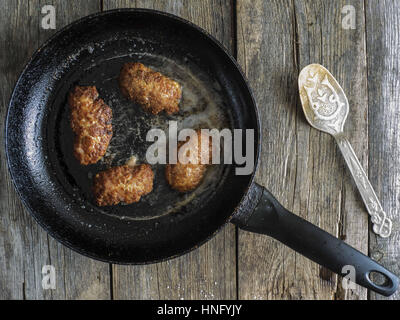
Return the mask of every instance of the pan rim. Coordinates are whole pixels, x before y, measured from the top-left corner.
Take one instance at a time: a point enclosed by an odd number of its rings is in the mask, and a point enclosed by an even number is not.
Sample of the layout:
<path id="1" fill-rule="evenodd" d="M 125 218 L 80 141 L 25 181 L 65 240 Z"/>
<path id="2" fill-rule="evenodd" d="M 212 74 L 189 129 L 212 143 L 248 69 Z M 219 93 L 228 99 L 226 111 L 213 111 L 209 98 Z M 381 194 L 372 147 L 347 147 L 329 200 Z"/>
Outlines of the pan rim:
<path id="1" fill-rule="evenodd" d="M 252 90 L 244 73 L 237 61 L 217 39 L 205 30 L 193 23 L 187 20 L 173 14 L 151 9 L 137 8 L 121 8 L 119 9 L 108 10 L 91 14 L 76 20 L 65 26 L 55 33 L 41 45 L 35 51 L 24 66 L 19 76 L 13 89 L 7 109 L 4 128 L 4 142 L 7 166 L 15 190 L 24 206 L 37 223 L 53 238 L 70 249 L 78 253 L 93 259 L 109 263 L 125 265 L 142 265 L 156 263 L 169 260 L 183 255 L 198 248 L 211 239 L 229 223 L 248 194 L 250 189 L 254 183 L 254 179 L 258 166 L 261 149 L 261 123 L 258 108 Z M 174 255 L 163 257 L 141 262 L 122 261 L 111 258 L 105 258 L 94 254 L 72 244 L 66 239 L 61 237 L 36 216 L 35 211 L 30 205 L 25 195 L 22 194 L 16 183 L 16 178 L 17 174 L 12 168 L 10 164 L 10 156 L 8 139 L 9 121 L 10 111 L 14 101 L 16 92 L 20 84 L 31 64 L 40 53 L 46 47 L 63 33 L 80 23 L 111 14 L 120 13 L 118 12 L 127 13 L 145 13 L 163 16 L 182 23 L 189 26 L 202 34 L 218 47 L 225 56 L 236 68 L 240 75 L 249 94 L 254 110 L 256 120 L 255 123 L 257 132 L 255 137 L 258 141 L 257 148 L 255 155 L 254 169 L 249 180 L 247 187 L 235 210 L 228 216 L 224 220 L 213 232 L 190 248 L 181 251 Z"/>

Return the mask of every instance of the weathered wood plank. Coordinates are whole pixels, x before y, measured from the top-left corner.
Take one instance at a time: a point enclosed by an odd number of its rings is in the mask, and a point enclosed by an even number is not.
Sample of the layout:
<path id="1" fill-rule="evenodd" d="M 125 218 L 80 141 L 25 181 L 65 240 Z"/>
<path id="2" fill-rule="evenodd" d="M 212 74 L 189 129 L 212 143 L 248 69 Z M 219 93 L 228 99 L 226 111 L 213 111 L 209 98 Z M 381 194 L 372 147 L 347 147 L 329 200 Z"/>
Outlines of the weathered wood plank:
<path id="1" fill-rule="evenodd" d="M 319 1 L 315 3 L 300 1 L 296 2 L 296 17 L 303 29 L 299 28 L 299 63 L 301 68 L 309 63 L 316 62 L 321 63 L 331 70 L 344 89 L 349 100 L 350 110 L 344 130 L 364 168 L 368 166 L 368 145 L 364 142 L 368 141 L 368 120 L 367 87 L 364 8 L 362 1 Z M 320 201 L 342 187 L 337 206 L 339 217 L 332 217 L 327 226 L 327 230 L 343 239 L 349 244 L 363 252 L 368 253 L 368 215 L 357 189 L 336 145 L 335 150 L 327 159 L 332 158 L 339 164 L 339 168 L 329 169 L 323 161 L 320 166 L 325 166 L 321 180 L 323 184 L 326 175 L 338 175 L 343 181 L 335 181 L 332 185 L 332 189 L 321 195 Z M 337 288 L 336 299 L 367 299 L 367 290 L 358 286 L 353 290 L 343 290 L 340 281 Z M 343 29 L 342 20 L 351 13 L 344 6 L 354 7 L 355 21 L 355 29 Z M 331 146 L 336 143 L 327 134 L 319 133 L 324 142 L 315 137 L 314 144 L 323 143 Z M 326 219 L 325 213 L 320 212 L 321 219 Z M 334 225 L 335 219 L 339 219 L 338 226 Z M 310 27 L 311 21 L 318 21 Z M 330 206 L 329 201 L 323 204 Z M 325 229 L 323 222 L 320 226 Z M 319 47 L 320 51 L 313 49 Z M 314 168 L 315 171 L 321 168 Z"/>
<path id="2" fill-rule="evenodd" d="M 400 53 L 400 3 L 396 1 L 376 1 L 366 0 L 366 16 L 368 71 L 369 133 L 369 176 L 385 211 L 393 221 L 393 228 L 392 235 L 387 239 L 378 238 L 371 232 L 369 247 L 370 255 L 400 277 L 400 155 L 400 63 L 399 59 Z M 400 300 L 400 292 L 398 291 L 389 298 L 371 292 L 370 299 L 387 299 Z"/>
<path id="3" fill-rule="evenodd" d="M 255 93 L 262 117 L 263 131 L 263 149 L 257 181 L 268 188 L 287 208 L 334 235 L 345 237 L 347 242 L 366 253 L 367 249 L 368 222 L 366 213 L 339 152 L 332 137 L 311 128 L 305 120 L 298 97 L 297 78 L 300 69 L 311 62 L 321 63 L 331 70 L 345 89 L 351 103 L 351 112 L 345 130 L 363 165 L 367 163 L 367 115 L 365 54 L 363 8 L 360 1 L 347 1 L 355 7 L 358 14 L 356 30 L 343 30 L 341 24 L 343 1 L 261 1 L 238 1 L 237 15 L 238 37 L 238 59 L 245 70 Z M 338 277 L 270 238 L 239 231 L 239 299 L 303 299 L 366 298 L 366 290 L 358 287 L 354 292 L 338 292 Z"/>
<path id="4" fill-rule="evenodd" d="M 50 255 L 53 256 L 51 262 L 58 271 L 58 283 L 63 283 L 62 290 L 53 292 L 53 299 L 63 298 L 70 299 L 110 299 L 110 265 L 106 263 L 98 262 L 92 259 L 87 258 L 68 249 L 52 239 L 50 240 L 48 249 Z M 97 12 L 101 10 L 101 3 L 99 0 L 81 1 L 68 1 L 52 0 L 54 1 L 41 0 L 41 6 L 52 4 L 55 6 L 57 14 L 57 27 L 55 31 L 70 23 L 86 15 Z M 45 41 L 54 31 L 39 29 L 39 36 L 40 42 Z M 65 291 L 60 295 L 61 291 Z"/>
<path id="5" fill-rule="evenodd" d="M 4 149 L 3 146 L 0 150 L 0 176 L 2 187 L 0 191 L 0 285 L 0 299 L 24 299 L 24 271 L 26 263 L 24 263 L 24 229 L 21 224 L 22 206 L 15 192 L 7 169 Z M 0 12 L 0 40 L 1 44 L 0 57 L 0 99 L 1 103 L 0 112 L 1 121 L 0 126 L 0 139 L 4 142 L 4 121 L 9 98 L 14 84 L 17 78 L 18 72 L 22 70 L 23 65 L 37 46 L 36 35 L 32 28 L 38 24 L 37 15 L 33 15 L 28 3 L 18 3 L 14 1 L 2 1 L 3 8 Z M 38 5 L 37 0 L 30 5 Z M 25 19 L 30 15 L 32 19 Z"/>
<path id="6" fill-rule="evenodd" d="M 113 294 L 115 299 L 231 299 L 236 298 L 236 285 L 235 230 L 234 226 L 228 226 L 213 239 L 197 250 L 182 257 L 162 263 L 145 266 L 113 266 Z M 123 7 L 138 7 L 151 8 L 172 13 L 187 19 L 204 28 L 218 39 L 232 52 L 233 48 L 232 9 L 230 1 L 219 1 L 215 0 L 199 1 L 170 0 L 162 1 L 109 1 L 105 0 L 103 4 L 104 10 Z"/>
<path id="7" fill-rule="evenodd" d="M 67 299 L 90 298 L 108 299 L 110 295 L 109 264 L 97 262 L 91 259 L 86 258 L 66 248 L 47 235 L 33 220 L 22 206 L 13 188 L 6 166 L 4 150 L 0 149 L 1 179 L 3 187 L 0 192 L 1 219 L 0 228 L 0 267 L 2 271 L 0 275 L 0 299 Z M 0 97 L 1 105 L 1 118 L 5 119 L 5 114 L 11 92 L 19 73 L 35 49 L 55 31 L 78 18 L 100 10 L 100 1 L 96 0 L 86 1 L 9 1 L 2 1 L 0 42 L 2 47 L 0 59 L 1 77 Z M 45 5 L 54 5 L 56 10 L 56 30 L 47 30 L 41 29 L 41 8 Z M 56 272 L 56 290 L 43 290 L 41 285 L 42 277 L 42 266 L 47 264 L 54 265 Z M 4 132 L 2 120 L 0 130 L 1 140 Z"/>

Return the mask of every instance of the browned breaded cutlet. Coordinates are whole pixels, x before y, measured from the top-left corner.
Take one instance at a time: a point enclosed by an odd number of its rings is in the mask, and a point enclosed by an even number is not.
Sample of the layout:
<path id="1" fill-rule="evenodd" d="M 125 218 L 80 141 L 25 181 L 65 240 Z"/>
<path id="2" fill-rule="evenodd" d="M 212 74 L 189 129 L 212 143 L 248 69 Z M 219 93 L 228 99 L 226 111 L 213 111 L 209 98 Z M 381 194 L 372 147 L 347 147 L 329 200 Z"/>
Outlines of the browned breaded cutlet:
<path id="1" fill-rule="evenodd" d="M 121 202 L 129 204 L 139 201 L 142 196 L 151 192 L 153 188 L 153 184 L 154 174 L 149 164 L 142 164 L 133 167 L 131 166 L 125 165 L 114 167 L 96 174 L 94 178 L 93 191 L 97 205 L 102 206 L 115 205 Z"/>
<path id="2" fill-rule="evenodd" d="M 102 99 L 99 99 L 99 95 L 95 86 L 77 86 L 69 93 L 68 101 L 70 108 L 70 116 L 71 126 L 74 133 L 74 154 L 77 160 L 83 165 L 94 164 L 104 156 L 113 134 L 111 121 L 112 119 L 112 111 L 110 107 L 106 105 Z"/>
<path id="3" fill-rule="evenodd" d="M 137 62 L 135 63 L 125 63 L 121 70 L 119 78 L 119 84 L 122 94 L 129 99 L 141 105 L 144 110 L 155 115 L 164 110 L 165 110 L 168 115 L 179 111 L 179 107 L 178 105 L 182 95 L 181 86 L 177 82 L 165 76 L 158 72 L 156 72 L 142 64 Z"/>
<path id="4" fill-rule="evenodd" d="M 202 150 L 201 147 L 202 142 L 209 137 L 201 133 L 199 129 L 196 132 L 198 140 L 197 141 L 197 145 L 189 143 L 186 150 L 187 154 L 191 157 L 197 157 L 197 163 L 190 163 L 184 164 L 178 161 L 176 164 L 167 164 L 165 173 L 167 181 L 173 189 L 177 190 L 181 192 L 187 192 L 193 190 L 199 186 L 203 179 L 207 168 L 208 164 L 201 164 L 201 152 L 207 152 L 207 150 Z M 209 140 L 209 146 L 208 150 L 209 154 L 209 163 L 211 163 L 212 149 L 211 140 Z M 189 139 L 184 142 L 179 143 L 178 148 L 178 155 L 180 149 Z"/>

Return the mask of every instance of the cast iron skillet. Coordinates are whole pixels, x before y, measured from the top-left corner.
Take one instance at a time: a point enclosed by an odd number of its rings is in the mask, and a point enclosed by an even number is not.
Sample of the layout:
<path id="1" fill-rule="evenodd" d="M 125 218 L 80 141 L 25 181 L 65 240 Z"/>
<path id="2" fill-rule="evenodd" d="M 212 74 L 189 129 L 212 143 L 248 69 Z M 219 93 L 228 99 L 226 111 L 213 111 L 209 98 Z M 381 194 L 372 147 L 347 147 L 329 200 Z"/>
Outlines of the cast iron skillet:
<path id="1" fill-rule="evenodd" d="M 284 209 L 267 190 L 253 182 L 254 171 L 249 175 L 235 175 L 236 164 L 215 166 L 198 192 L 182 195 L 170 189 L 166 184 L 163 165 L 152 166 L 155 172 L 155 189 L 136 204 L 99 208 L 93 202 L 90 190 L 93 174 L 111 165 L 121 164 L 133 154 L 144 162 L 144 153 L 149 144 L 146 140 L 146 132 L 152 127 L 163 127 L 170 119 L 194 125 L 254 129 L 255 168 L 260 150 L 260 126 L 257 108 L 250 89 L 236 62 L 215 39 L 198 27 L 189 22 L 169 14 L 143 9 L 124 9 L 95 14 L 74 22 L 56 34 L 39 49 L 22 72 L 12 95 L 6 121 L 6 149 L 8 165 L 15 186 L 23 202 L 37 222 L 51 235 L 68 247 L 92 258 L 113 263 L 134 264 L 152 263 L 178 256 L 198 247 L 213 236 L 226 223 L 231 221 L 243 229 L 271 236 L 316 262 L 339 274 L 345 265 L 355 266 L 357 283 L 384 295 L 392 295 L 400 282 L 395 275 L 369 258 L 331 235 Z M 107 156 L 97 164 L 85 167 L 79 165 L 72 155 L 72 134 L 69 124 L 69 113 L 66 99 L 68 91 L 76 84 L 97 86 L 100 96 L 112 107 L 114 135 Z M 184 96 L 180 113 L 174 116 L 160 115 L 156 117 L 143 113 L 141 108 L 124 99 L 118 90 L 117 77 L 122 64 L 128 61 L 141 61 L 183 83 Z M 383 274 L 387 282 L 379 285 L 372 282 L 369 275 L 373 271 Z M 190 118 L 194 113 L 200 116 Z"/>

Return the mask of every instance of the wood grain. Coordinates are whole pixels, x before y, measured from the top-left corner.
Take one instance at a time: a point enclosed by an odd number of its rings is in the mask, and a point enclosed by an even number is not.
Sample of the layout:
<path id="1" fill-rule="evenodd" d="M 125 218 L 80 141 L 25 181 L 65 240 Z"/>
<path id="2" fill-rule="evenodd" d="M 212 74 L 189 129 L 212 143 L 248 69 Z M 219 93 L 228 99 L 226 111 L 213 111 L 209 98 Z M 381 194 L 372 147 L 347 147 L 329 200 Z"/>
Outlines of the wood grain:
<path id="1" fill-rule="evenodd" d="M 0 299 L 108 299 L 110 295 L 109 264 L 97 262 L 73 252 L 60 244 L 49 236 L 30 216 L 23 207 L 13 188 L 6 166 L 4 147 L 0 151 L 1 180 L 3 187 L 0 192 L 0 266 L 2 271 L 0 275 Z M 52 34 L 60 28 L 78 18 L 100 10 L 100 2 L 96 0 L 86 1 L 50 1 L 2 1 L 1 20 L 1 28 L 0 41 L 2 49 L 0 58 L 1 78 L 0 96 L 1 106 L 1 118 L 4 120 L 9 98 L 15 82 L 24 65 L 36 48 Z M 56 10 L 56 30 L 45 30 L 41 28 L 41 21 L 42 17 L 41 8 L 45 5 L 54 5 Z M 42 279 L 42 267 L 47 264 L 54 265 L 56 272 L 56 290 L 43 290 L 41 285 Z M 4 129 L 2 120 L 0 131 L 2 142 Z"/>
<path id="2" fill-rule="evenodd" d="M 236 299 L 236 258 L 235 229 L 231 224 L 223 230 L 213 239 L 195 251 L 170 261 L 146 266 L 113 266 L 113 298 L 119 299 Z M 155 9 L 175 14 L 193 22 L 208 31 L 223 43 L 233 53 L 232 5 L 230 1 L 219 1 L 215 0 L 199 1 L 170 0 L 164 1 L 109 1 L 105 0 L 103 6 L 104 10 L 125 7 L 138 7 Z"/>
<path id="3" fill-rule="evenodd" d="M 400 4 L 396 1 L 375 1 L 367 0 L 366 5 L 366 27 L 368 60 L 368 90 L 369 112 L 369 147 L 370 151 L 369 164 L 369 177 L 375 189 L 385 211 L 393 222 L 393 228 L 392 235 L 386 239 L 379 238 L 371 232 L 369 245 L 371 256 L 397 275 L 400 276 L 400 153 L 400 63 L 399 59 L 400 53 Z M 400 292 L 398 291 L 389 298 L 370 292 L 370 299 L 385 299 L 400 300 Z"/>
<path id="4" fill-rule="evenodd" d="M 320 1 L 312 3 L 301 1 L 296 1 L 296 13 L 298 25 L 303 27 L 298 27 L 299 57 L 299 64 L 301 68 L 310 63 L 316 62 L 325 65 L 334 75 L 344 89 L 349 101 L 350 109 L 344 130 L 365 170 L 368 165 L 368 145 L 364 142 L 368 141 L 368 119 L 366 53 L 365 36 L 364 5 L 362 1 L 354 1 Z M 320 211 L 320 221 L 327 221 L 326 228 L 323 223 L 319 225 L 329 232 L 338 236 L 354 247 L 366 254 L 368 253 L 368 214 L 348 169 L 332 137 L 312 130 L 309 135 L 313 141 L 314 145 L 323 144 L 327 146 L 332 153 L 326 153 L 322 150 L 318 157 L 323 168 L 313 166 L 315 174 L 322 169 L 321 181 L 332 179 L 337 174 L 340 180 L 333 180 L 329 190 L 320 195 L 319 201 L 323 201 L 328 208 L 333 204 L 337 209 L 338 216 L 333 216 L 328 221 L 324 207 L 308 208 L 315 212 Z M 340 278 L 334 298 L 339 299 L 367 299 L 367 290 L 358 286 L 353 290 L 343 290 Z M 346 4 L 354 7 L 356 16 L 356 29 L 343 29 L 342 20 L 347 13 L 341 13 Z M 338 205 L 326 201 L 327 197 L 332 197 L 339 189 L 341 193 L 337 197 Z M 325 164 L 331 159 L 340 166 L 331 168 Z M 315 132 L 317 136 L 312 137 Z"/>
<path id="5" fill-rule="evenodd" d="M 361 1 L 351 1 L 359 15 L 356 30 L 343 30 L 341 23 L 341 9 L 345 1 L 239 1 L 237 9 L 238 41 L 238 59 L 245 70 L 253 88 L 262 117 L 263 133 L 263 149 L 257 181 L 269 189 L 285 207 L 330 233 L 345 238 L 347 242 L 367 253 L 368 222 L 366 213 L 333 138 L 310 127 L 306 122 L 298 98 L 297 77 L 300 69 L 310 63 L 321 63 L 331 70 L 343 86 L 350 99 L 351 111 L 345 130 L 364 167 L 367 160 L 367 118 L 365 51 L 363 9 Z M 354 291 L 345 293 L 338 289 L 337 277 L 327 270 L 310 261 L 274 240 L 262 236 L 239 231 L 239 298 L 248 299 L 326 299 L 343 298 L 366 299 L 366 290 L 359 287 Z"/>
<path id="6" fill-rule="evenodd" d="M 24 260 L 25 244 L 28 240 L 26 234 L 30 229 L 30 225 L 24 222 L 28 218 L 12 185 L 6 163 L 5 152 L 3 146 L 0 150 L 0 181 L 2 185 L 0 192 L 0 276 L 0 299 L 23 299 L 25 295 L 25 268 L 30 261 Z M 0 99 L 1 103 L 0 110 L 1 121 L 0 126 L 0 139 L 4 142 L 4 122 L 9 98 L 18 75 L 27 59 L 37 46 L 37 39 L 32 27 L 38 25 L 38 15 L 33 13 L 27 2 L 22 4 L 12 1 L 2 2 L 4 8 L 0 12 L 0 44 L 1 48 L 0 53 Z M 31 5 L 39 5 L 37 1 Z M 24 17 L 33 16 L 29 20 Z"/>

